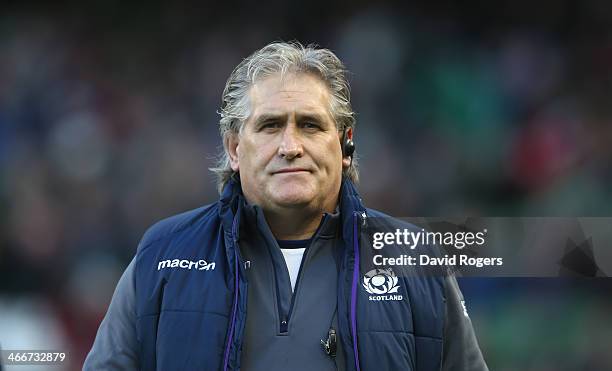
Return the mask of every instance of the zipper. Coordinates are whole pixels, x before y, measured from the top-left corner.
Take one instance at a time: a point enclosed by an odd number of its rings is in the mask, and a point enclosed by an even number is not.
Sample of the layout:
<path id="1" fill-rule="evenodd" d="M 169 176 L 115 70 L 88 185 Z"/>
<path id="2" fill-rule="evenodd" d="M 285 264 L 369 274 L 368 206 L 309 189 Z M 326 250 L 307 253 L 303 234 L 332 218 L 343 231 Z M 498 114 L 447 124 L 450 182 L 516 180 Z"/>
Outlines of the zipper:
<path id="1" fill-rule="evenodd" d="M 353 216 L 353 243 L 354 255 L 353 274 L 351 292 L 351 306 L 350 311 L 351 329 L 353 344 L 353 350 L 355 362 L 355 367 L 356 371 L 360 371 L 359 353 L 357 343 L 357 336 L 356 327 L 357 329 L 356 319 L 357 289 L 359 280 L 360 264 L 359 237 L 359 231 L 358 220 L 361 216 L 363 218 L 362 223 L 364 227 L 366 224 L 366 213 L 355 212 Z"/>
<path id="2" fill-rule="evenodd" d="M 287 313 L 281 313 L 280 333 L 288 334 L 288 323 L 290 319 L 293 310 L 294 304 L 300 285 L 301 277 L 303 268 L 306 263 L 310 249 L 310 247 L 314 241 L 314 237 L 306 248 L 302 257 L 298 271 L 297 279 L 291 297 L 289 308 Z M 279 310 L 280 308 L 280 290 L 278 286 L 278 281 L 276 282 L 277 292 L 277 299 Z"/>
<path id="3" fill-rule="evenodd" d="M 291 297 L 289 308 L 287 313 L 281 313 L 280 333 L 288 334 L 288 323 L 290 319 L 293 310 L 294 304 L 300 285 L 301 277 L 303 268 L 306 263 L 310 249 L 310 247 L 314 241 L 314 237 L 306 248 L 303 255 L 301 260 L 297 278 Z M 277 301 L 280 310 L 280 290 L 278 286 L 278 281 L 276 282 L 277 290 Z"/>
<path id="4" fill-rule="evenodd" d="M 225 350 L 224 361 L 224 365 L 223 370 L 226 371 L 228 370 L 229 362 L 229 355 L 231 351 L 231 346 L 233 341 L 233 337 L 235 329 L 235 324 L 237 308 L 239 284 L 238 283 L 239 277 L 238 272 L 239 268 L 238 257 L 238 246 L 236 237 L 237 217 L 234 217 L 232 225 L 232 239 L 234 246 L 235 251 L 234 256 L 235 281 L 234 294 L 234 300 L 232 309 L 232 313 L 230 329 L 227 345 Z"/>
<path id="5" fill-rule="evenodd" d="M 294 307 L 294 303 L 297 296 L 300 285 L 301 277 L 303 273 L 303 268 L 306 263 L 311 247 L 319 237 L 320 231 L 321 226 L 325 225 L 329 216 L 328 214 L 325 214 L 318 229 L 312 237 L 310 243 L 306 248 L 302 257 L 298 271 L 297 279 L 292 294 L 288 311 L 287 313 L 279 313 L 281 321 L 280 324 L 280 333 L 287 334 L 288 332 L 288 327 Z M 277 303 L 280 309 L 280 294 L 278 285 L 278 281 L 276 281 Z"/>

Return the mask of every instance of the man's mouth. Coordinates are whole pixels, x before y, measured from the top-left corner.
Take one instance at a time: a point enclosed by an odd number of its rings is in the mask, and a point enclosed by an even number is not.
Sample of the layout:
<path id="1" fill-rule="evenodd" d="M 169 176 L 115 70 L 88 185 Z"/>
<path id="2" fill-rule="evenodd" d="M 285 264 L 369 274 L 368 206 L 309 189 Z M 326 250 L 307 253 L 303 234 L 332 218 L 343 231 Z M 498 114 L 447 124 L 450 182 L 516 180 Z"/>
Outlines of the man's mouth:
<path id="1" fill-rule="evenodd" d="M 295 167 L 297 168 L 286 168 L 279 170 L 273 172 L 273 174 L 286 174 L 304 172 L 309 172 L 309 170 L 305 168 L 299 168 Z"/>

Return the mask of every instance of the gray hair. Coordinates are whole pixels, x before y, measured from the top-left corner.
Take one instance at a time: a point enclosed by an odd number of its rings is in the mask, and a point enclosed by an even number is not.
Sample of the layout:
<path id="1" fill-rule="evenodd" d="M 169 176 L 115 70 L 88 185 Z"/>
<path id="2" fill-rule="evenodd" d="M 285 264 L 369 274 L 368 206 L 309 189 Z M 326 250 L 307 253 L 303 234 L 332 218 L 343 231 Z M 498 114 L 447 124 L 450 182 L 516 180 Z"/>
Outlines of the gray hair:
<path id="1" fill-rule="evenodd" d="M 230 166 L 230 160 L 226 144 L 228 135 L 238 134 L 250 114 L 250 103 L 248 97 L 249 89 L 258 81 L 277 73 L 283 76 L 289 73 L 310 73 L 320 78 L 329 89 L 331 96 L 329 109 L 339 132 L 355 126 L 355 115 L 350 104 L 350 89 L 347 77 L 347 71 L 344 65 L 334 53 L 327 49 L 319 48 L 312 44 L 305 47 L 298 42 L 277 42 L 271 43 L 256 51 L 244 60 L 234 69 L 226 83 L 223 93 L 219 125 L 220 132 L 223 142 L 223 149 L 219 155 L 217 166 L 209 169 L 217 175 L 217 187 L 220 192 L 235 173 Z M 349 168 L 344 171 L 344 175 L 354 182 L 358 182 L 358 175 L 357 162 L 353 153 L 353 159 Z"/>

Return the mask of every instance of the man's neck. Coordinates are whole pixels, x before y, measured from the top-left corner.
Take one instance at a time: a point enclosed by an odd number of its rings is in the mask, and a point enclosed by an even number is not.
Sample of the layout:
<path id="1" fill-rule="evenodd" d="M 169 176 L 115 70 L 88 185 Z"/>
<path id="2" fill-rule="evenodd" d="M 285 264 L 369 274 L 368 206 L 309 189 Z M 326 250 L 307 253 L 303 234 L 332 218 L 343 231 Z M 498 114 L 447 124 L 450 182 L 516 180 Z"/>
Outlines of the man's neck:
<path id="1" fill-rule="evenodd" d="M 272 233 L 276 239 L 283 240 L 301 240 L 311 238 L 315 233 L 321 222 L 323 216 L 323 212 L 319 211 L 311 213 L 305 213 L 304 210 L 294 209 L 296 210 L 284 210 L 280 213 L 271 211 L 264 210 L 264 215 Z"/>

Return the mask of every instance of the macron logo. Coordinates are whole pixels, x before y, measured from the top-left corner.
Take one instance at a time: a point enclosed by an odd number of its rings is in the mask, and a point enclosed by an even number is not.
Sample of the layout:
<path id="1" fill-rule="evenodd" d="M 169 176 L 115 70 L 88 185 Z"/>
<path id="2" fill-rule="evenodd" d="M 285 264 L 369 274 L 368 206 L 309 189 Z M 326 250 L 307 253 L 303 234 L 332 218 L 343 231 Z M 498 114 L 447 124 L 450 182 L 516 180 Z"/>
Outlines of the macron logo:
<path id="1" fill-rule="evenodd" d="M 215 269 L 215 262 L 208 263 L 204 260 L 193 261 L 184 259 L 174 259 L 172 260 L 163 260 L 158 262 L 157 270 L 168 268 L 176 268 L 192 270 L 193 269 L 200 270 L 206 270 L 206 271 Z"/>

